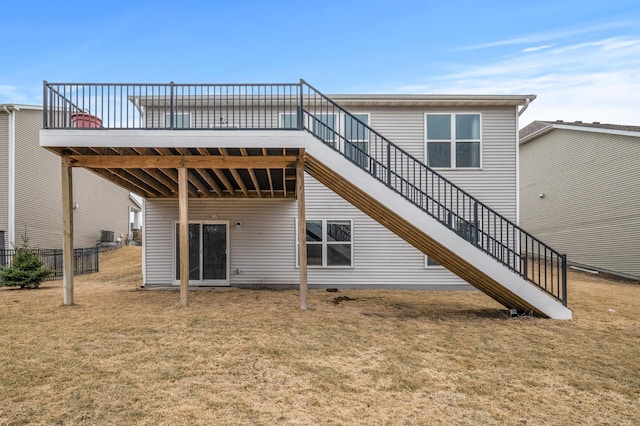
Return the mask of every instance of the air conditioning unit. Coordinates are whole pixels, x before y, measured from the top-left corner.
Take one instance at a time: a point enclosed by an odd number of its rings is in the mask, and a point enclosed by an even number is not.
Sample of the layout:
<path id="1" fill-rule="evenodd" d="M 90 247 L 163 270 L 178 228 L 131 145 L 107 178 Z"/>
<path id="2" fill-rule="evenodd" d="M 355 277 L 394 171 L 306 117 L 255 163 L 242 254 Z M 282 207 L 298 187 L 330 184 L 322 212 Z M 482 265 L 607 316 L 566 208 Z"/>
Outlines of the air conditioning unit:
<path id="1" fill-rule="evenodd" d="M 101 242 L 114 242 L 114 232 L 112 231 L 106 230 L 102 230 L 101 233 Z"/>

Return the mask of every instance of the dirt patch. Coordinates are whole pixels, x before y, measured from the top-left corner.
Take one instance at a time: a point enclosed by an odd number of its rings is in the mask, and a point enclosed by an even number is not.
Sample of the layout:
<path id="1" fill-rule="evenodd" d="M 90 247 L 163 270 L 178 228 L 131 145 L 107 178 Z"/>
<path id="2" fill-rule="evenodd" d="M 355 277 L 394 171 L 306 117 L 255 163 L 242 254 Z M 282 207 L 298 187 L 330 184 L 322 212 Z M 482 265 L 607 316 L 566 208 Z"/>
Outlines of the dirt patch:
<path id="1" fill-rule="evenodd" d="M 337 305 L 343 302 L 348 301 L 353 301 L 357 300 L 357 299 L 349 297 L 350 296 L 339 296 L 332 299 L 332 303 Z"/>

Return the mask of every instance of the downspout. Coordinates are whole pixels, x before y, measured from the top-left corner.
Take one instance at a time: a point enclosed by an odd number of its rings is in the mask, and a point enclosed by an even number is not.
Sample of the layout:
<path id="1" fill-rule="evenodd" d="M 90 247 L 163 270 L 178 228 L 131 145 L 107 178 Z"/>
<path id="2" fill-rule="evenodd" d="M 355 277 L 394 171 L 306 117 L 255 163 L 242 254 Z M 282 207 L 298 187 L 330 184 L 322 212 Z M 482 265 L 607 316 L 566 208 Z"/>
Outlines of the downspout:
<path id="1" fill-rule="evenodd" d="M 16 245 L 15 226 L 15 162 L 16 158 L 15 154 L 16 150 L 15 133 L 15 112 L 19 109 L 14 106 L 11 110 L 5 105 L 4 109 L 7 113 L 9 117 L 8 122 L 8 219 L 7 230 L 8 232 L 7 239 L 11 247 Z"/>
<path id="2" fill-rule="evenodd" d="M 523 106 L 518 112 L 518 117 L 520 117 L 528 107 L 529 105 L 532 101 L 530 98 L 526 98 L 525 100 L 525 104 Z"/>

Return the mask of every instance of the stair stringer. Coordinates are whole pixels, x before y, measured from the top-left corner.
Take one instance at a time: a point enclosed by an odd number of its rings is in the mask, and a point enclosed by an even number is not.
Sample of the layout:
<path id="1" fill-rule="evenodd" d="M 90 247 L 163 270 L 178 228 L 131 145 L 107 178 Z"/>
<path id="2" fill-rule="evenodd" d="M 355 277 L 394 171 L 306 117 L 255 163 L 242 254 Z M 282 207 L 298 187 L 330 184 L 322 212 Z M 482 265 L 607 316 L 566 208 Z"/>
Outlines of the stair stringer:
<path id="1" fill-rule="evenodd" d="M 316 139 L 304 137 L 305 143 L 305 169 L 310 175 L 375 220 L 473 286 L 506 307 L 529 311 L 554 319 L 571 319 L 572 315 L 571 310 L 552 297 L 464 239 L 397 193 L 356 166 L 337 152 Z"/>

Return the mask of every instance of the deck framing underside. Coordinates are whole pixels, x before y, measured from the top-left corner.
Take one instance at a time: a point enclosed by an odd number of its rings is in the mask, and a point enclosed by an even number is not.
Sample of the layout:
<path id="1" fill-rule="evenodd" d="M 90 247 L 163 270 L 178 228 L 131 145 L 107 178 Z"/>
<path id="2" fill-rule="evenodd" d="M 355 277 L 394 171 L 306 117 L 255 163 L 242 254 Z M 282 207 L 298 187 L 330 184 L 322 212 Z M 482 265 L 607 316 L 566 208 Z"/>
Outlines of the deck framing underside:
<path id="1" fill-rule="evenodd" d="M 188 168 L 188 190 L 190 198 L 295 198 L 296 172 L 295 165 L 300 151 L 295 148 L 180 148 L 147 147 L 143 148 L 87 147 L 48 148 L 60 156 L 64 165 L 86 168 L 114 183 L 146 198 L 178 198 L 178 169 L 182 167 Z"/>

